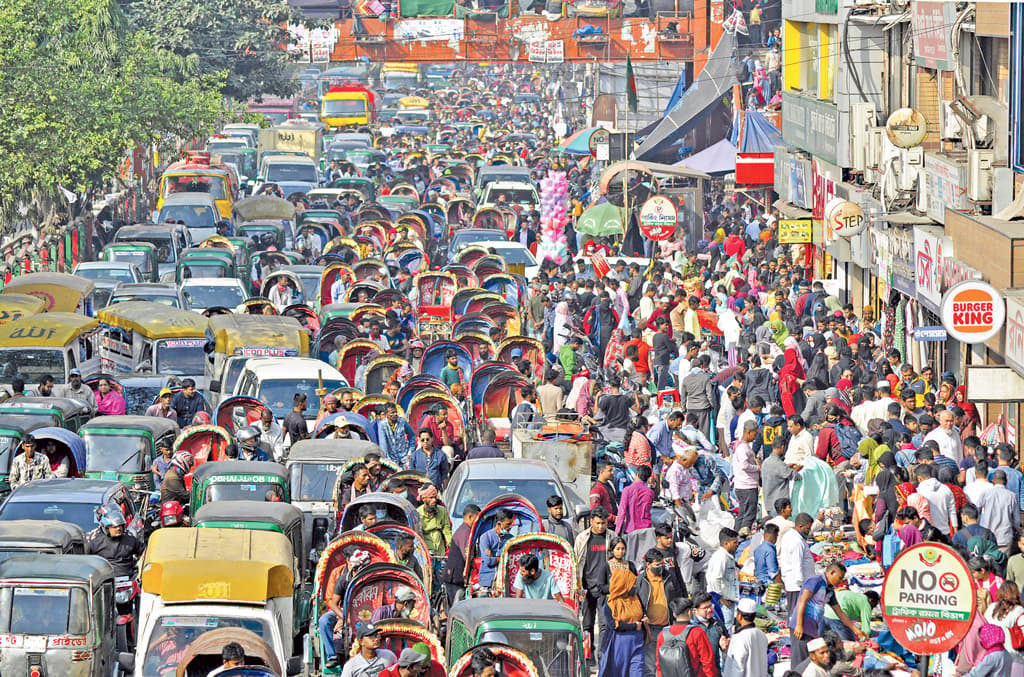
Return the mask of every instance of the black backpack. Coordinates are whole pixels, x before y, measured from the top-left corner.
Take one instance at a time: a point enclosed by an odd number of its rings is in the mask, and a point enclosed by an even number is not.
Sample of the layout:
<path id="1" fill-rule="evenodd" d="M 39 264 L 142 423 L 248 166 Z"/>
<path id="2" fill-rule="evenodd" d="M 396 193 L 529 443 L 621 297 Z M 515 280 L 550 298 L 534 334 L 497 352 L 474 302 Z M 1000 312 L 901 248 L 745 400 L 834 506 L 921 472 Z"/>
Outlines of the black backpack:
<path id="1" fill-rule="evenodd" d="M 662 677 L 695 677 L 695 672 L 691 663 L 690 654 L 686 639 L 694 626 L 688 624 L 681 634 L 670 634 L 671 626 L 663 629 L 661 633 L 663 641 L 658 650 L 657 660 L 660 671 Z"/>

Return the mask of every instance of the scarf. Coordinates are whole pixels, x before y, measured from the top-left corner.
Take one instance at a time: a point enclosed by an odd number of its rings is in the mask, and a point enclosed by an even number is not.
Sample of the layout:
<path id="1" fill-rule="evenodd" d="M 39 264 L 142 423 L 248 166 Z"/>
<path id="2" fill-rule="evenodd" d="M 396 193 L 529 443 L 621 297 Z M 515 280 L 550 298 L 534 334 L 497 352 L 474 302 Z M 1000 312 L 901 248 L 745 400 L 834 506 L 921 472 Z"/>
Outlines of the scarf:
<path id="1" fill-rule="evenodd" d="M 789 332 L 786 326 L 781 319 L 775 319 L 770 321 L 770 325 L 772 333 L 772 339 L 780 349 L 783 348 L 786 339 L 790 337 Z"/>
<path id="2" fill-rule="evenodd" d="M 614 619 L 621 623 L 639 623 L 644 614 L 643 608 L 634 590 L 635 583 L 637 579 L 636 575 L 627 569 L 615 569 L 611 573 L 607 603 Z"/>
<path id="3" fill-rule="evenodd" d="M 881 471 L 875 478 L 875 483 L 878 489 L 878 500 L 884 504 L 885 508 L 885 513 L 890 517 L 890 524 L 895 520 L 899 505 L 895 490 L 895 476 L 891 471 L 886 469 Z"/>

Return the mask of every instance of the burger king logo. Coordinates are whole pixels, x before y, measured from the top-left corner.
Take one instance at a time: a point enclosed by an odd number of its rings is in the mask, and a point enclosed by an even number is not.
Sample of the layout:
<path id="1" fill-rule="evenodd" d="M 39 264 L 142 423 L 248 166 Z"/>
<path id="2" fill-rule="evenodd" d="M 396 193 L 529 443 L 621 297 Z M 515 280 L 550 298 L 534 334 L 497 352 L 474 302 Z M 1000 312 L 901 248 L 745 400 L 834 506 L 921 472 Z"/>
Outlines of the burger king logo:
<path id="1" fill-rule="evenodd" d="M 942 313 L 943 325 L 950 337 L 965 343 L 982 343 L 993 337 L 1002 329 L 1005 319 L 1005 302 L 999 292 L 986 283 L 976 280 L 969 280 L 960 283 L 949 289 L 943 298 L 941 309 Z"/>

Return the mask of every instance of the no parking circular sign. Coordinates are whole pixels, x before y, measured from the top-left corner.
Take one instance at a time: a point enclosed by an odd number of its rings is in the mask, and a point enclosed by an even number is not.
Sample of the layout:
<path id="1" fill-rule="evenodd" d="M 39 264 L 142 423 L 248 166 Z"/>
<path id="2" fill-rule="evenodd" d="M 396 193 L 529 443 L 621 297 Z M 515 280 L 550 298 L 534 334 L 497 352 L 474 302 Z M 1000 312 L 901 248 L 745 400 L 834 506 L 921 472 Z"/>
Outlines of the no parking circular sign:
<path id="1" fill-rule="evenodd" d="M 946 652 L 955 647 L 969 632 L 976 607 L 974 585 L 969 568 L 962 558 L 948 546 L 932 543 L 923 543 L 901 551 L 886 574 L 882 592 L 882 610 L 888 629 L 900 645 L 916 655 L 933 655 Z"/>

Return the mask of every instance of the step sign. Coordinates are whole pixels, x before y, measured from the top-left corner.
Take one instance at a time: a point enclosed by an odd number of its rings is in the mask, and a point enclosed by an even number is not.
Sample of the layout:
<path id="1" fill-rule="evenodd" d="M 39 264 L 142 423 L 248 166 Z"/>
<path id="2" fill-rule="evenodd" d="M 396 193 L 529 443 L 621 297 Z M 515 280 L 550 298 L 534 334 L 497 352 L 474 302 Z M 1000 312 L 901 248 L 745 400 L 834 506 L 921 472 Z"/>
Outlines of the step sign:
<path id="1" fill-rule="evenodd" d="M 900 645 L 915 655 L 934 655 L 944 653 L 955 647 L 969 632 L 976 609 L 975 589 L 969 568 L 962 558 L 950 548 L 936 543 L 922 543 L 901 552 L 885 575 L 881 599 L 883 615 L 889 630 Z"/>

